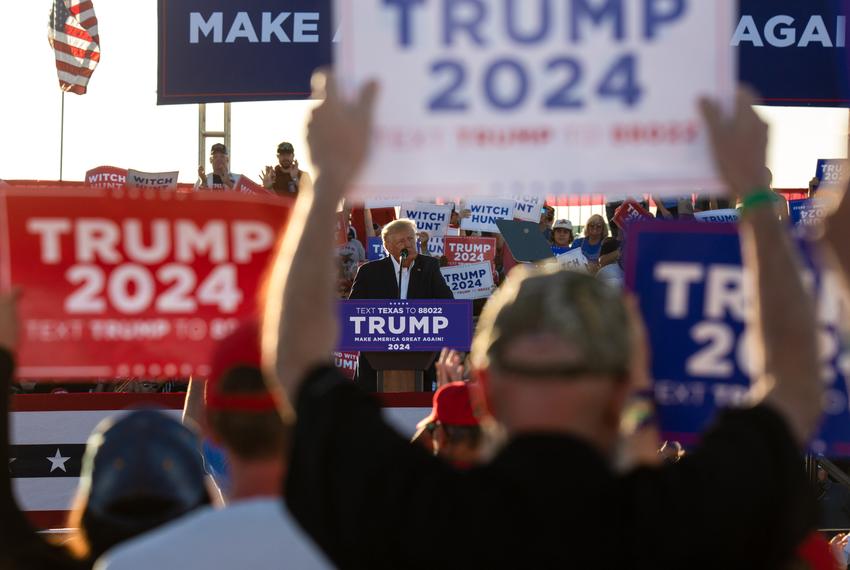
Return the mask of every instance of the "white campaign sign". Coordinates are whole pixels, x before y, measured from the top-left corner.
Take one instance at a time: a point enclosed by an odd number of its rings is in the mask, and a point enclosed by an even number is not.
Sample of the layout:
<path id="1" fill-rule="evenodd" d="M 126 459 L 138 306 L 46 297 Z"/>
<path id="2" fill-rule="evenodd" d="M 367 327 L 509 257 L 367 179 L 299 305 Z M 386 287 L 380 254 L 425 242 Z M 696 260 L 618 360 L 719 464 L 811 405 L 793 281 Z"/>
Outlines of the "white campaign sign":
<path id="1" fill-rule="evenodd" d="M 487 262 L 444 267 L 440 269 L 447 284 L 452 290 L 455 299 L 476 299 L 489 297 L 495 288 L 491 262 Z"/>
<path id="2" fill-rule="evenodd" d="M 424 231 L 433 237 L 441 237 L 446 235 L 450 221 L 452 205 L 439 205 L 428 203 L 421 203 L 415 202 L 402 204 L 400 208 L 400 218 L 407 218 L 414 221 L 417 227 L 417 231 Z"/>
<path id="3" fill-rule="evenodd" d="M 151 173 L 130 169 L 127 171 L 126 184 L 128 188 L 166 189 L 176 189 L 178 181 L 178 171 Z"/>
<path id="4" fill-rule="evenodd" d="M 720 209 L 718 210 L 713 210 L 694 213 L 694 216 L 697 221 L 706 222 L 738 222 L 740 215 L 737 209 Z"/>
<path id="5" fill-rule="evenodd" d="M 515 202 L 513 199 L 485 198 L 483 199 L 473 199 L 468 202 L 467 208 L 471 213 L 470 217 L 462 218 L 460 228 L 463 230 L 493 232 L 491 233 L 501 233 L 496 224 L 496 220 L 501 219 L 513 220 Z"/>
<path id="6" fill-rule="evenodd" d="M 580 248 L 577 248 L 556 256 L 557 262 L 565 269 L 567 269 L 586 273 L 588 261 Z"/>
<path id="7" fill-rule="evenodd" d="M 527 195 L 515 197 L 514 219 L 524 221 L 539 222 L 541 215 L 541 209 L 545 199 L 539 195 Z"/>
<path id="8" fill-rule="evenodd" d="M 571 1 L 489 0 L 440 1 L 334 0 L 344 40 L 335 44 L 335 70 L 346 89 L 352 89 L 369 79 L 378 79 L 381 89 L 375 113 L 372 154 L 354 192 L 363 198 L 403 194 L 412 197 L 531 194 L 537 188 L 545 195 L 635 193 L 677 195 L 718 186 L 697 104 L 698 96 L 710 96 L 730 105 L 737 78 L 736 56 L 729 44 L 736 22 L 738 2 L 731 0 L 575 0 Z"/>
<path id="9" fill-rule="evenodd" d="M 429 256 L 436 257 L 442 257 L 444 254 L 444 239 L 441 235 L 440 237 L 432 237 L 428 240 L 427 247 L 427 252 Z"/>

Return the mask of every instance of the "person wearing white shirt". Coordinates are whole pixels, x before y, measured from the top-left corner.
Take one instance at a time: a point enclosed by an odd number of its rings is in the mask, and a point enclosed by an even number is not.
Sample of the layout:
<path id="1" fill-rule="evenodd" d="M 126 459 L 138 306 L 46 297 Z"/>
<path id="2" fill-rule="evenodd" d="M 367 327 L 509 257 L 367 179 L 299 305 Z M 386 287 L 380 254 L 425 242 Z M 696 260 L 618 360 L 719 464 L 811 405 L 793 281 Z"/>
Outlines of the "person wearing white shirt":
<path id="1" fill-rule="evenodd" d="M 223 448 L 228 458 L 231 481 L 230 503 L 223 508 L 203 507 L 182 518 L 110 550 L 94 565 L 97 570 L 155 569 L 160 570 L 208 570 L 212 568 L 238 568 L 242 570 L 278 567 L 306 570 L 322 570 L 334 567 L 291 516 L 281 497 L 286 468 L 285 457 L 292 435 L 291 421 L 282 420 L 271 394 L 267 391 L 260 367 L 259 328 L 254 321 L 244 325 L 219 345 L 214 354 L 205 395 L 205 422 L 207 435 Z"/>

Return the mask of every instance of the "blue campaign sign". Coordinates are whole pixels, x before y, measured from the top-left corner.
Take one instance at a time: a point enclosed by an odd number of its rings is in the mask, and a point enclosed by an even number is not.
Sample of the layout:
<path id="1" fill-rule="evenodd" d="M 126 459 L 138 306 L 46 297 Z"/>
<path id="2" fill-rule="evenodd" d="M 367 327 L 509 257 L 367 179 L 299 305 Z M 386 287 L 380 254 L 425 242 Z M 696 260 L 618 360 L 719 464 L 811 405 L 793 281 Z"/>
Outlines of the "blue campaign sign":
<path id="1" fill-rule="evenodd" d="M 789 202 L 789 208 L 790 218 L 793 226 L 798 227 L 803 227 L 816 226 L 826 213 L 823 205 L 812 199 L 804 199 L 800 200 L 794 200 Z"/>
<path id="2" fill-rule="evenodd" d="M 739 48 L 739 74 L 742 82 L 753 86 L 766 104 L 790 105 L 850 106 L 850 93 L 848 77 L 848 54 L 846 46 L 848 16 L 850 12 L 848 0 L 741 0 L 740 17 L 730 45 Z"/>
<path id="3" fill-rule="evenodd" d="M 818 159 L 817 163 L 815 176 L 820 181 L 819 186 L 823 186 L 834 185 L 840 183 L 842 179 L 842 173 L 848 162 L 847 159 Z"/>
<path id="4" fill-rule="evenodd" d="M 472 302 L 464 300 L 349 300 L 340 302 L 341 339 L 337 350 L 342 351 L 384 352 L 407 351 L 439 351 L 445 347 L 463 351 L 469 351 L 472 338 Z"/>
<path id="5" fill-rule="evenodd" d="M 382 259 L 387 256 L 387 253 L 383 246 L 383 242 L 381 236 L 375 236 L 371 237 L 368 237 L 367 259 L 371 261 Z"/>
<path id="6" fill-rule="evenodd" d="M 650 340 L 655 397 L 665 438 L 693 445 L 719 408 L 744 404 L 751 377 L 757 374 L 755 360 L 750 357 L 754 335 L 746 326 L 748 311 L 737 228 L 731 224 L 702 224 L 691 222 L 650 222 L 636 222 L 630 229 L 626 270 L 627 286 L 638 295 Z M 837 276 L 816 270 L 811 260 L 815 258 L 805 241 L 799 243 L 813 277 L 822 344 L 823 368 L 812 375 L 822 375 L 825 387 L 824 420 L 821 431 L 811 443 L 812 451 L 833 456 L 850 456 L 850 417 L 845 379 L 850 375 L 850 354 L 840 349 L 838 325 L 846 318 Z"/>
<path id="7" fill-rule="evenodd" d="M 336 35 L 331 22 L 330 0 L 164 0 L 159 0 L 159 35 L 158 104 L 198 103 L 205 102 L 304 99 L 310 97 L 310 78 L 314 69 L 331 63 L 332 43 Z"/>

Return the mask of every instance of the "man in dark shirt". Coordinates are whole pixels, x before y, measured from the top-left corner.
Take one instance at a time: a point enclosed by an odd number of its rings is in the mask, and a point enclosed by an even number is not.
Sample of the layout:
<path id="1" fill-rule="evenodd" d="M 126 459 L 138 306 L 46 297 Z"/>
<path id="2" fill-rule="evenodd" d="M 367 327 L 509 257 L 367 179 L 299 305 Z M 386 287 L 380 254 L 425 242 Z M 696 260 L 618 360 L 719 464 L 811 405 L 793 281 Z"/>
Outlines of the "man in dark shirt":
<path id="1" fill-rule="evenodd" d="M 760 197 L 741 222 L 745 262 L 755 270 L 757 321 L 765 356 L 766 382 L 761 406 L 727 413 L 704 437 L 702 447 L 675 465 L 617 476 L 609 466 L 631 377 L 645 375 L 646 357 L 636 324 L 619 295 L 585 275 L 520 269 L 489 301 L 481 317 L 472 350 L 474 374 L 508 440 L 489 464 L 460 473 L 405 441 L 385 423 L 375 402 L 341 377 L 330 366 L 337 326 L 333 295 L 333 211 L 364 162 L 376 85 L 369 85 L 352 104 L 340 100 L 333 80 L 327 77 L 325 92 L 315 94 L 326 101 L 314 112 L 310 127 L 310 146 L 319 175 L 315 189 L 298 197 L 302 221 L 290 222 L 270 280 L 264 325 L 265 357 L 298 415 L 285 495 L 290 510 L 341 568 L 748 568 L 782 568 L 815 522 L 814 502 L 801 468 L 799 448 L 817 426 L 821 393 L 812 302 L 802 285 L 789 238 Z M 751 109 L 753 97 L 742 95 L 730 121 L 711 103 L 704 104 L 718 166 L 731 188 L 740 195 L 760 196 L 768 130 Z M 449 522 L 464 533 L 452 542 L 423 543 L 422 536 L 438 537 Z"/>
<path id="2" fill-rule="evenodd" d="M 390 222 L 382 229 L 383 244 L 388 253 L 387 257 L 366 263 L 359 268 L 353 283 L 349 299 L 453 299 L 453 293 L 446 283 L 436 258 L 418 254 L 416 247 L 416 225 L 412 220 L 401 219 Z M 362 352 L 358 359 L 358 367 L 355 380 L 362 389 L 372 392 L 377 391 L 377 374 Z M 425 371 L 424 382 L 426 391 L 430 391 L 436 376 L 436 372 L 433 365 Z"/>
<path id="3" fill-rule="evenodd" d="M 267 189 L 272 190 L 279 195 L 295 198 L 301 189 L 312 184 L 309 174 L 299 169 L 297 159 L 295 159 L 294 148 L 292 144 L 287 142 L 281 142 L 277 148 L 278 166 L 266 166 L 260 175 L 263 185 Z"/>

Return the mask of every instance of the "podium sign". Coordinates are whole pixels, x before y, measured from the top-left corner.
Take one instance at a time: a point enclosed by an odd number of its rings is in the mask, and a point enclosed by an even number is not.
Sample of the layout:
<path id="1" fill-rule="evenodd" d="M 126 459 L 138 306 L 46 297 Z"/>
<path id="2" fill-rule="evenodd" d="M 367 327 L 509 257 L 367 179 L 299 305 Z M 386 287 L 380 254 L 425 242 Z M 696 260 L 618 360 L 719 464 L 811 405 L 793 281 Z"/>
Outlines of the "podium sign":
<path id="1" fill-rule="evenodd" d="M 472 337 L 472 302 L 463 300 L 349 300 L 340 302 L 341 339 L 337 351 L 385 352 L 437 352 L 445 347 L 463 351 L 469 351 Z"/>

